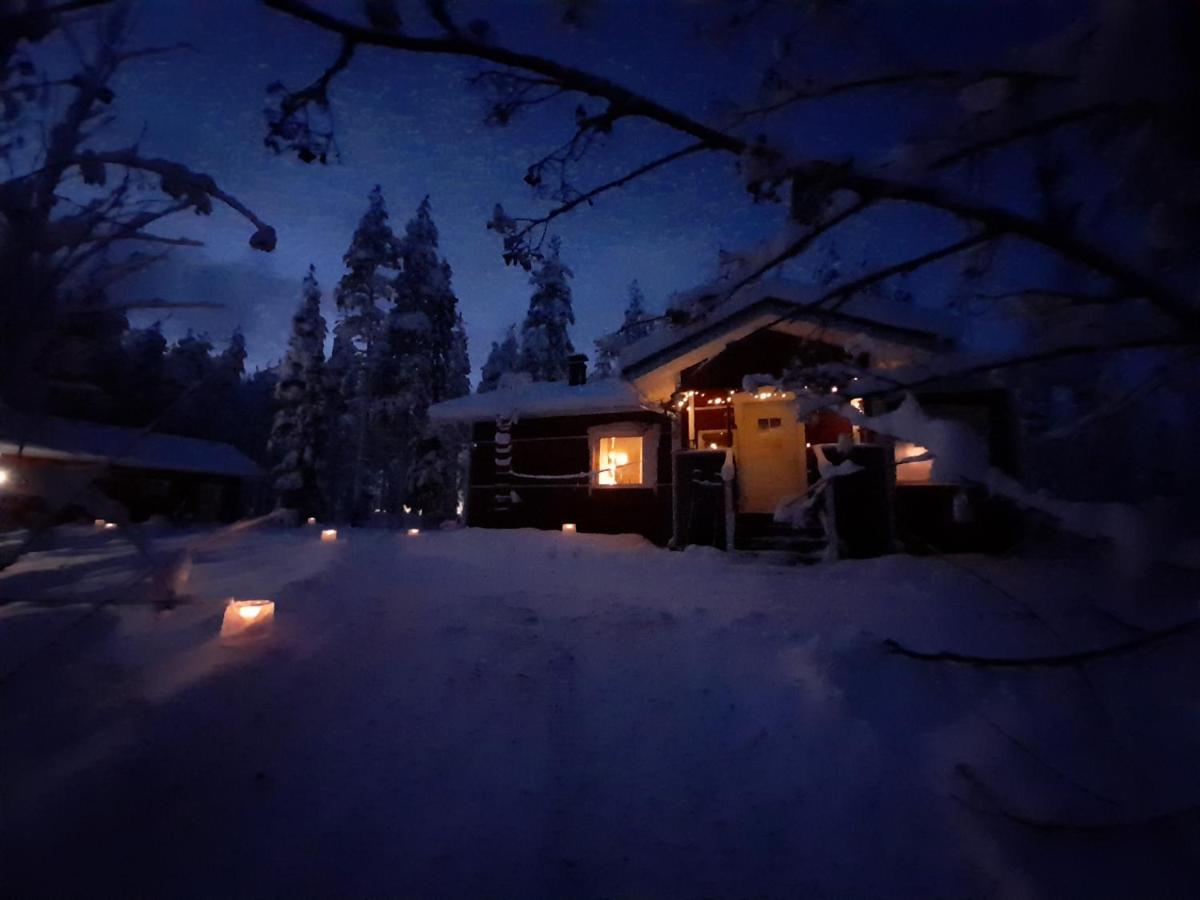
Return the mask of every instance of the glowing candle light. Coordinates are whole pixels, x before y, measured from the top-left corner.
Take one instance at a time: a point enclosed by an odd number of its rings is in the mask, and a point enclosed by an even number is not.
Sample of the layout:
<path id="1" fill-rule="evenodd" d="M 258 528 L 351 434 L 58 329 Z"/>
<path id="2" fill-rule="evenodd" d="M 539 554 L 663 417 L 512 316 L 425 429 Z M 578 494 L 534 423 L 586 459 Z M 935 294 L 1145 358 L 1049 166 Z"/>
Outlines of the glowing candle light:
<path id="1" fill-rule="evenodd" d="M 220 635 L 221 639 L 264 634 L 271 629 L 274 621 L 275 605 L 273 601 L 262 599 L 239 600 L 231 599 L 225 608 Z"/>
<path id="2" fill-rule="evenodd" d="M 105 522 L 103 526 L 104 530 L 113 530 L 118 527 L 116 523 L 109 522 Z"/>
<path id="3" fill-rule="evenodd" d="M 0 468 L 0 485 L 7 484 L 10 478 L 9 470 Z"/>
<path id="4" fill-rule="evenodd" d="M 307 520 L 307 525 L 312 526 L 316 525 L 317 521 L 315 517 L 309 517 Z"/>
<path id="5" fill-rule="evenodd" d="M 406 530 L 409 537 L 414 537 L 420 535 L 420 528 L 410 528 Z"/>
<path id="6" fill-rule="evenodd" d="M 577 527 L 575 523 L 564 523 L 561 528 L 562 532 L 565 534 L 575 534 L 577 531 Z"/>
<path id="7" fill-rule="evenodd" d="M 320 538 L 321 542 L 337 542 L 337 529 L 325 529 L 321 531 Z"/>

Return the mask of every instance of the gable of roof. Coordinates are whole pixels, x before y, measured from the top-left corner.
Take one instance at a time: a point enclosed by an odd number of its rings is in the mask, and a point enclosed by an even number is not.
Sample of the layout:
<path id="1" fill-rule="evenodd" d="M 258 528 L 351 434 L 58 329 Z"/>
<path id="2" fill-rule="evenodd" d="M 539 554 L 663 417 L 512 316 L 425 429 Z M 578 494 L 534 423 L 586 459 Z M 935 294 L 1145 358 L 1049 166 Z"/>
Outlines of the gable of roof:
<path id="1" fill-rule="evenodd" d="M 608 378 L 573 386 L 565 382 L 534 382 L 500 388 L 492 392 L 471 394 L 432 405 L 429 409 L 430 420 L 447 423 L 469 423 L 494 420 L 499 417 L 536 418 L 633 412 L 646 410 L 661 411 L 659 407 L 646 401 L 629 382 L 621 378 Z"/>
<path id="2" fill-rule="evenodd" d="M 644 396 L 664 400 L 675 388 L 677 373 L 721 352 L 729 344 L 762 330 L 772 330 L 840 346 L 852 353 L 867 352 L 874 359 L 902 363 L 950 346 L 956 336 L 956 323 L 946 315 L 893 302 L 863 298 L 832 309 L 817 305 L 821 295 L 808 286 L 775 280 L 705 309 L 703 298 L 691 304 L 697 316 L 683 325 L 656 331 L 624 348 L 619 358 L 622 374 L 633 382 Z"/>
<path id="3" fill-rule="evenodd" d="M 0 454 L 84 462 L 97 462 L 126 467 L 220 475 L 243 478 L 257 477 L 263 473 L 254 461 L 229 444 L 50 416 L 31 416 L 4 410 L 0 412 Z"/>

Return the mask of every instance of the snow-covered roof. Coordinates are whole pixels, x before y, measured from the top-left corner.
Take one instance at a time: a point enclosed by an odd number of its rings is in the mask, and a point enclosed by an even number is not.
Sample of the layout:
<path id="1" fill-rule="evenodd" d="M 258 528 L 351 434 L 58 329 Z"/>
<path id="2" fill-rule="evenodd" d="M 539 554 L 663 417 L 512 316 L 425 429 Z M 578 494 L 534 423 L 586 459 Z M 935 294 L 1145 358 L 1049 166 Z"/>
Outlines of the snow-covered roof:
<path id="1" fill-rule="evenodd" d="M 852 352 L 868 351 L 875 359 L 886 359 L 893 363 L 910 360 L 911 356 L 951 344 L 958 337 L 959 323 L 943 312 L 875 297 L 855 297 L 834 309 L 816 305 L 822 293 L 809 285 L 778 279 L 758 285 L 722 302 L 712 303 L 716 294 L 699 290 L 677 299 L 674 305 L 694 317 L 684 325 L 657 330 L 622 349 L 619 359 L 621 370 L 647 397 L 660 398 L 671 394 L 679 371 L 720 352 L 725 346 L 760 330 L 769 329 L 836 344 Z"/>
<path id="2" fill-rule="evenodd" d="M 580 385 L 570 385 L 564 382 L 535 382 L 500 388 L 490 392 L 469 395 L 430 406 L 429 413 L 432 420 L 443 422 L 467 423 L 492 420 L 499 416 L 513 416 L 529 418 L 632 412 L 642 410 L 660 411 L 659 407 L 645 401 L 630 383 L 620 378 L 607 378 Z"/>
<path id="3" fill-rule="evenodd" d="M 129 467 L 244 477 L 254 477 L 261 474 L 259 466 L 230 444 L 158 433 L 146 433 L 140 430 L 54 417 L 19 415 L 5 409 L 0 417 L 0 455 L 14 455 L 19 452 L 28 457 L 104 463 Z"/>

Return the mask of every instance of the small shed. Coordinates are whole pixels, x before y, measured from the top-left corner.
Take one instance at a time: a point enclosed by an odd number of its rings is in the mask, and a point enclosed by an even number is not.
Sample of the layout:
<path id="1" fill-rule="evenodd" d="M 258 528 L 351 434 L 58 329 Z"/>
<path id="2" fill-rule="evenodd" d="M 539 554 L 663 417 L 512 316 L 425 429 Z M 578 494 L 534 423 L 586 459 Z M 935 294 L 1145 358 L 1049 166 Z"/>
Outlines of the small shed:
<path id="1" fill-rule="evenodd" d="M 8 518 L 20 519 L 43 513 L 62 519 L 88 516 L 87 490 L 94 490 L 122 506 L 134 522 L 160 515 L 179 521 L 199 522 L 232 521 L 252 506 L 264 472 L 255 462 L 230 444 L 56 417 L 26 415 L 3 409 L 0 413 L 0 467 L 5 473 L 1 492 Z M 86 484 L 87 491 L 69 487 L 64 493 L 63 485 Z"/>

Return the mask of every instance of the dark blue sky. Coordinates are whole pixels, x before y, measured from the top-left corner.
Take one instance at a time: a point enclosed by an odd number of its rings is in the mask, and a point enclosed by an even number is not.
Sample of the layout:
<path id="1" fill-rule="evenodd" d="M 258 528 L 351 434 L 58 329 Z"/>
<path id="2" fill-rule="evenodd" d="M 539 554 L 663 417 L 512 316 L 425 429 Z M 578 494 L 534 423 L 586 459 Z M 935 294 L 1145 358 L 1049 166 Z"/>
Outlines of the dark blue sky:
<path id="1" fill-rule="evenodd" d="M 137 24 L 142 43 L 186 40 L 197 49 L 131 65 L 117 87 L 123 124 L 147 128 L 141 150 L 206 170 L 279 230 L 279 248 L 268 256 L 247 248 L 248 230 L 236 215 L 220 209 L 212 220 L 176 220 L 176 227 L 207 242 L 205 249 L 183 250 L 136 285 L 137 291 L 188 299 L 218 299 L 230 305 L 226 312 L 177 312 L 167 328 L 208 330 L 219 343 L 236 324 L 246 331 L 253 363 L 264 363 L 279 356 L 302 273 L 314 261 L 333 316 L 331 291 L 342 270 L 341 258 L 372 184 L 382 184 L 395 228 L 399 231 L 425 194 L 431 195 L 443 252 L 452 265 L 476 369 L 506 324 L 521 319 L 531 290 L 525 272 L 503 265 L 498 237 L 483 227 L 498 200 L 514 215 L 539 206 L 521 180 L 528 164 L 567 135 L 571 106 L 528 116 L 501 130 L 482 125 L 483 101 L 463 84 L 475 63 L 365 50 L 333 89 L 342 162 L 320 167 L 273 155 L 262 146 L 264 86 L 275 77 L 295 87 L 318 75 L 337 49 L 334 39 L 243 0 L 170 0 L 144 5 Z M 564 257 L 575 272 L 576 346 L 590 352 L 593 337 L 618 325 L 628 280 L 638 278 L 652 303 L 709 275 L 719 246 L 733 246 L 767 232 L 780 210 L 748 207 L 725 158 L 691 162 L 560 221 Z M 603 18 L 584 33 L 561 30 L 549 10 L 495 19 L 501 36 L 527 46 L 583 52 L 614 76 L 696 106 L 712 83 L 714 60 L 659 11 L 613 41 Z M 585 166 L 584 178 L 602 180 L 627 162 L 680 145 L 678 137 L 645 127 L 630 127 Z M 661 35 L 676 32 L 680 40 L 672 52 L 664 55 Z"/>
<path id="2" fill-rule="evenodd" d="M 478 63 L 365 49 L 332 89 L 342 161 L 323 167 L 275 156 L 262 146 L 264 86 L 277 78 L 294 89 L 315 77 L 336 54 L 337 39 L 245 0 L 157 0 L 140 6 L 135 45 L 186 41 L 196 49 L 131 64 L 116 86 L 120 116 L 114 144 L 145 126 L 142 153 L 170 157 L 210 173 L 279 231 L 279 248 L 269 256 L 247 248 L 248 226 L 224 209 L 210 219 L 177 219 L 175 229 L 205 240 L 206 248 L 182 251 L 132 286 L 137 294 L 225 302 L 224 312 L 180 311 L 165 325 L 170 334 L 192 326 L 222 343 L 235 325 L 247 335 L 252 364 L 267 364 L 281 354 L 301 278 L 309 262 L 315 262 L 333 320 L 332 288 L 342 273 L 341 258 L 372 184 L 382 184 L 397 232 L 426 193 L 431 195 L 443 252 L 451 264 L 477 370 L 505 325 L 523 317 L 530 290 L 525 272 L 503 266 L 498 238 L 483 227 L 497 200 L 513 215 L 540 207 L 521 179 L 529 163 L 567 137 L 574 99 L 532 113 L 501 130 L 483 125 L 483 100 L 464 85 Z M 652 305 L 713 275 L 718 248 L 739 248 L 768 235 L 783 219 L 780 207 L 749 205 L 727 157 L 715 156 L 681 163 L 557 222 L 564 257 L 575 273 L 576 347 L 590 353 L 592 338 L 618 324 L 628 281 L 639 279 Z M 724 102 L 752 96 L 771 34 L 752 34 L 722 46 L 697 33 L 694 3 L 626 2 L 599 2 L 585 30 L 569 30 L 558 23 L 554 3 L 480 3 L 502 42 L 589 67 L 700 117 Z M 964 2 L 920 0 L 899 5 L 848 37 L 862 49 L 851 67 L 896 68 L 917 59 L 958 62 L 1046 27 L 1055 5 L 1024 0 L 988 4 L 986 14 L 964 15 Z M 797 139 L 822 150 L 854 144 L 881 153 L 912 123 L 902 114 L 853 103 L 814 110 L 797 123 Z M 613 143 L 585 161 L 581 184 L 599 183 L 629 165 L 682 146 L 678 136 L 634 122 L 619 127 Z M 806 35 L 814 63 L 835 74 L 847 62 L 827 48 L 848 36 Z M 876 226 L 849 234 L 852 255 L 898 237 Z M 356 2 L 321 4 L 353 12 Z"/>

